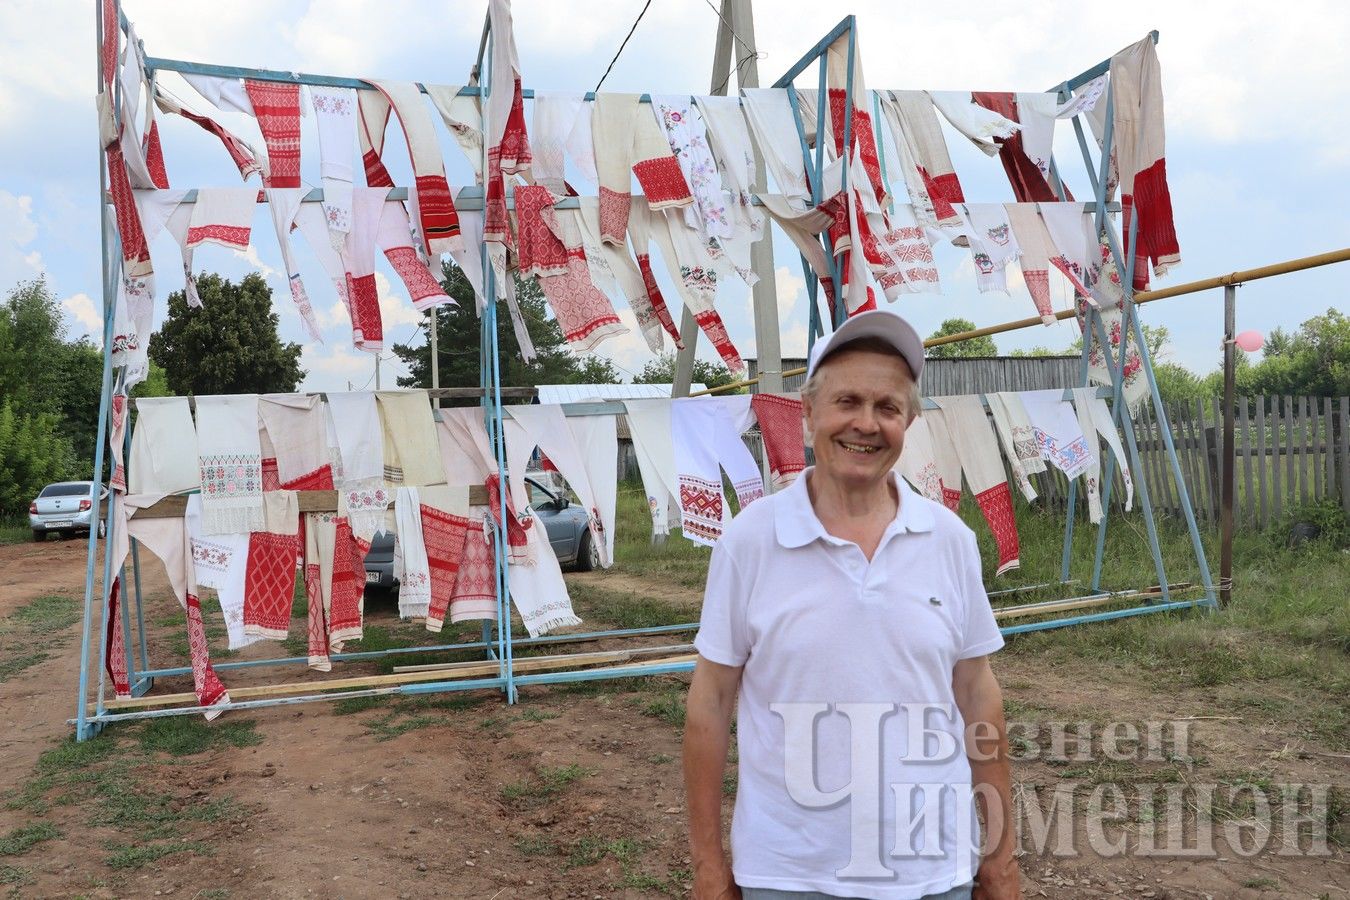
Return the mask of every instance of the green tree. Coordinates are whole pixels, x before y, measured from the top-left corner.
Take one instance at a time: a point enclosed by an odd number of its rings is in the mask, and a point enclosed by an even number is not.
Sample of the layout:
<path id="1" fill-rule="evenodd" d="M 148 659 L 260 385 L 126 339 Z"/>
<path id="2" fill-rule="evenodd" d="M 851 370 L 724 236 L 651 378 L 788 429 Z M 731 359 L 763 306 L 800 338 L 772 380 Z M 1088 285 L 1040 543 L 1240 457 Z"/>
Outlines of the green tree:
<path id="1" fill-rule="evenodd" d="M 200 395 L 294 391 L 306 373 L 299 366 L 301 345 L 281 342 L 277 333 L 278 317 L 272 309 L 271 291 L 261 275 L 251 272 L 237 285 L 219 275 L 202 273 L 195 281 L 203 306 L 191 309 L 182 290 L 169 294 L 168 315 L 161 329 L 150 337 L 149 358 L 164 370 L 169 389 L 174 393 Z"/>
<path id="2" fill-rule="evenodd" d="M 933 358 L 971 358 L 996 356 L 998 351 L 992 336 L 986 335 L 958 342 L 939 345 L 928 349 L 926 355 Z M 974 322 L 961 318 L 951 318 L 943 321 L 939 329 L 929 336 L 929 340 L 970 331 L 976 328 Z"/>
<path id="3" fill-rule="evenodd" d="M 548 315 L 544 297 L 535 279 L 516 279 L 516 297 L 538 358 L 532 363 L 524 362 L 505 304 L 498 306 L 497 335 L 503 386 L 532 386 L 542 384 L 620 383 L 620 375 L 609 360 L 593 355 L 578 358 L 568 349 L 557 321 Z M 481 378 L 480 319 L 476 311 L 474 292 L 463 272 L 450 262 L 442 263 L 442 286 L 457 303 L 438 309 L 438 337 L 439 380 L 442 387 L 479 387 Z M 393 351 L 407 367 L 410 375 L 399 378 L 399 386 L 431 388 L 431 357 L 429 343 L 430 315 L 419 325 L 420 343 L 393 344 Z"/>
<path id="4" fill-rule="evenodd" d="M 1305 395 L 1334 397 L 1350 395 L 1350 318 L 1335 309 L 1329 309 L 1326 314 L 1312 317 L 1301 324 L 1297 333 L 1290 335 L 1277 327 L 1267 339 L 1263 360 L 1238 372 L 1238 386 L 1241 393 L 1276 395 Z"/>
<path id="5" fill-rule="evenodd" d="M 674 380 L 677 355 L 674 351 L 663 353 L 647 363 L 634 379 L 634 384 L 672 384 Z M 726 366 L 696 358 L 693 363 L 691 382 L 700 383 L 709 388 L 719 387 L 731 383 L 736 380 Z M 722 393 L 735 393 L 744 392 L 744 387 L 735 391 L 730 391 Z"/>
<path id="6" fill-rule="evenodd" d="M 29 503 L 46 484 L 72 477 L 74 465 L 69 443 L 58 431 L 59 417 L 50 411 L 27 414 L 19 413 L 11 400 L 6 396 L 0 403 L 0 516 L 8 517 L 21 515 Z"/>

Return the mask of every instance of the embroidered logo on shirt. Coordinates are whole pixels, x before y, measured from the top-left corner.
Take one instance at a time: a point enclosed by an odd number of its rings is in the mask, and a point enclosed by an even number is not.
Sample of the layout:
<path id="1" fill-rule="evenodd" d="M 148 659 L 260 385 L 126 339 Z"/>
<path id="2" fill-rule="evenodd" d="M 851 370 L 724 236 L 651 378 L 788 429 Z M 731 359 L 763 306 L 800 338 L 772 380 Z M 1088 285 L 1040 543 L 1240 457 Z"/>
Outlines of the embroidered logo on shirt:
<path id="1" fill-rule="evenodd" d="M 942 606 L 942 601 L 935 597 L 931 597 L 927 599 L 931 605 L 938 606 Z"/>

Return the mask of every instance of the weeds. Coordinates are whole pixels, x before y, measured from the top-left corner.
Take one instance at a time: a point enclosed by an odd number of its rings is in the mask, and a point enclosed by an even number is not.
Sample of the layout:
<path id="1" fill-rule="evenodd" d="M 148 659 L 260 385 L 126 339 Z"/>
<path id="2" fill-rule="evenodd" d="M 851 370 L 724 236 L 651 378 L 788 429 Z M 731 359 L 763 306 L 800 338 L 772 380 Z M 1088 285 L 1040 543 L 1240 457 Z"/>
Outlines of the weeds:
<path id="1" fill-rule="evenodd" d="M 39 843 L 61 838 L 63 833 L 50 823 L 42 822 L 36 824 L 16 828 L 0 839 L 0 855 L 7 856 L 22 855 Z"/>
<path id="2" fill-rule="evenodd" d="M 210 846 L 202 842 L 180 840 L 163 843 L 127 845 L 112 843 L 105 847 L 112 852 L 105 861 L 113 869 L 137 869 L 171 855 L 185 852 L 207 856 L 214 854 Z"/>
<path id="3" fill-rule="evenodd" d="M 263 737 L 255 732 L 256 721 L 245 720 L 209 723 L 194 717 L 176 716 L 148 720 L 141 728 L 138 736 L 141 748 L 147 752 L 160 752 L 176 757 L 194 755 L 224 746 L 241 747 L 255 746 L 263 742 Z"/>
<path id="4" fill-rule="evenodd" d="M 555 767 L 544 767 L 537 770 L 535 779 L 506 785 L 501 790 L 502 798 L 512 804 L 528 807 L 538 805 L 560 794 L 570 785 L 578 780 L 595 774 L 594 770 L 587 769 L 575 764 L 570 764 L 565 766 Z"/>

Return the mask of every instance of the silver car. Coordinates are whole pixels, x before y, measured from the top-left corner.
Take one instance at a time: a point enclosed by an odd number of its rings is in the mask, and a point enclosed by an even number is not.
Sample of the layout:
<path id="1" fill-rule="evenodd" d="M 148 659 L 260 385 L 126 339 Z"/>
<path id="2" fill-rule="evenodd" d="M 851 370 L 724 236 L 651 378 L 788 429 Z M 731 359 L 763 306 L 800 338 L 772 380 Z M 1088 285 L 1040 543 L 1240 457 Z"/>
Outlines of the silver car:
<path id="1" fill-rule="evenodd" d="M 93 485 L 91 481 L 57 482 L 46 486 L 30 504 L 29 519 L 34 541 L 44 541 L 48 532 L 57 532 L 67 538 L 77 532 L 89 532 L 92 514 Z M 106 501 L 109 492 L 105 486 L 100 495 L 101 501 Z M 103 535 L 104 527 L 100 521 L 98 534 Z"/>

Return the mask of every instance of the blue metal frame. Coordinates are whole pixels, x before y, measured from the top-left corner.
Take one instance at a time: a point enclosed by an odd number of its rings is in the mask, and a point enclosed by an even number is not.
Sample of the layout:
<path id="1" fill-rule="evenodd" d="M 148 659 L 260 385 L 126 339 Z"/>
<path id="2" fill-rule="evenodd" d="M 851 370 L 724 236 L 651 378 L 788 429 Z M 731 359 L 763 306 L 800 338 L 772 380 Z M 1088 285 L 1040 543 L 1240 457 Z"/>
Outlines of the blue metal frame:
<path id="1" fill-rule="evenodd" d="M 359 696 L 412 695 L 454 690 L 497 689 L 513 704 L 521 686 L 689 672 L 694 663 L 661 661 L 517 675 L 513 671 L 514 648 L 695 630 L 698 623 L 523 638 L 512 636 L 507 536 L 504 523 L 493 520 L 497 617 L 484 623 L 479 642 L 333 654 L 335 660 L 373 659 L 398 654 L 476 650 L 497 663 L 497 676 L 331 692 L 260 699 L 225 704 L 220 709 L 250 709 Z M 814 205 L 822 203 L 829 107 L 827 77 L 829 48 L 841 37 L 848 37 L 841 186 L 847 191 L 851 154 L 856 18 L 848 15 L 773 85 L 787 88 Z M 1163 602 L 1003 627 L 999 631 L 1008 635 L 1218 603 L 1133 301 L 1125 303 L 1126 326 L 1136 339 L 1202 575 L 1205 600 L 1171 602 L 1146 487 L 1141 478 L 1139 487 Z M 110 713 L 103 694 L 112 560 L 105 555 L 97 697 L 88 699 L 98 533 L 90 529 L 78 704 L 72 723 L 79 741 L 94 736 L 106 723 L 200 713 L 198 706 Z M 507 509 L 507 479 L 502 418 L 498 294 L 511 286 L 497 284 L 485 243 L 480 249 L 486 303 L 480 331 L 482 411 L 499 473 L 498 502 Z M 110 399 L 120 382 L 109 353 L 120 260 L 116 231 L 105 213 L 101 220 L 105 352 L 95 459 L 93 521 L 104 518 L 106 541 L 111 544 L 117 522 L 100 504 L 104 455 L 110 422 Z M 138 545 L 131 541 L 131 585 L 122 567 L 122 624 L 128 673 L 134 695 L 144 694 L 157 678 L 189 674 L 190 667 L 150 668 L 142 603 Z M 1073 121 L 1093 189 L 1098 229 L 1105 228 L 1111 251 L 1124 278 L 1127 301 L 1133 300 L 1134 234 L 1127 259 L 1106 215 L 1117 206 L 1107 202 L 1105 185 L 1112 138 L 1109 113 L 1103 149 L 1095 171 L 1079 119 Z M 153 79 L 156 69 L 329 86 L 368 88 L 370 83 L 357 79 L 212 65 L 146 56 L 145 66 Z M 999 608 L 1035 615 L 1038 608 L 1075 601 L 1137 596 L 1139 591 L 1108 592 L 1101 589 L 1100 578 L 1115 459 L 1108 454 L 1103 495 L 1104 517 L 1099 527 L 1090 592 L 1081 597 Z M 811 154 L 793 80 L 814 64 L 819 64 L 815 153 Z M 1074 518 L 1075 482 L 1071 483 L 1060 581 L 990 592 L 995 597 L 1068 584 Z M 461 95 L 491 97 L 490 62 L 495 46 L 486 18 L 477 64 L 480 85 L 461 89 Z M 1122 399 L 1124 353 L 1110 365 L 1113 388 L 1100 388 L 1097 396 L 1110 396 L 1117 427 L 1128 423 Z M 818 301 L 819 279 L 802 256 L 810 300 L 808 343 L 824 333 Z M 828 276 L 837 288 L 832 328 L 841 323 L 847 313 L 837 262 L 827 233 L 823 236 Z M 1093 337 L 1106 346 L 1104 329 L 1096 309 L 1088 308 L 1081 383 L 1088 384 L 1087 357 Z M 305 657 L 219 662 L 218 670 L 304 663 Z M 483 208 L 485 186 L 462 189 L 455 202 L 462 209 Z M 1064 95 L 1109 70 L 1109 59 L 1061 85 Z M 614 403 L 570 404 L 568 415 L 613 413 Z M 1138 471 L 1139 455 L 1132 429 L 1124 427 L 1130 458 Z M 1052 181 L 1061 199 L 1066 195 L 1054 159 L 1050 160 Z M 130 611 L 134 605 L 140 664 L 136 665 Z M 106 171 L 100 146 L 100 197 L 106 197 Z M 886 178 L 883 137 L 874 133 Z M 406 189 L 393 189 L 391 199 L 406 199 Z M 322 191 L 314 190 L 304 199 L 321 200 Z M 103 26 L 99 9 L 96 45 Z M 483 130 L 490 129 L 485 102 Z M 114 115 L 121 115 L 114 93 Z M 558 205 L 575 205 L 570 197 Z M 118 8 L 119 24 L 127 22 Z"/>

